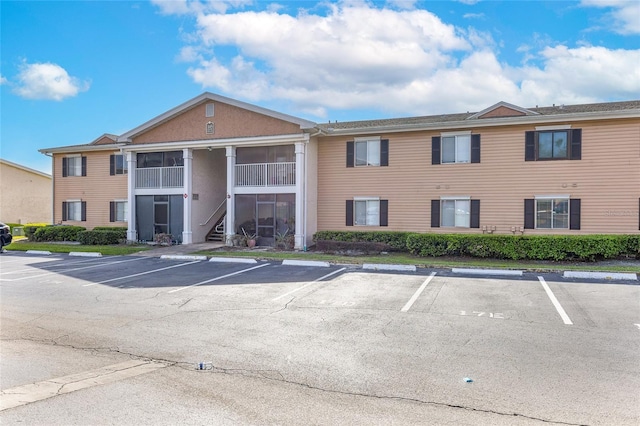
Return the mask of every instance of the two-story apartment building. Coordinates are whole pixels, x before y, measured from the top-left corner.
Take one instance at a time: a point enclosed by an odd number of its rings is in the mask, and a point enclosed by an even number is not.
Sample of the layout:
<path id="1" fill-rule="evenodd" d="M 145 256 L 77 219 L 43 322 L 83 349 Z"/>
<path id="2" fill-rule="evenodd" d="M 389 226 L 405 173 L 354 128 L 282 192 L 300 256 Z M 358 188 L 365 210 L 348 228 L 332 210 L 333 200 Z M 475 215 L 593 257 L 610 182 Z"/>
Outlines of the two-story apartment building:
<path id="1" fill-rule="evenodd" d="M 89 144 L 40 150 L 53 157 L 54 195 L 54 221 L 88 226 L 127 225 L 129 240 L 152 240 L 156 234 L 166 233 L 185 244 L 204 241 L 217 233 L 229 243 L 237 233 L 258 234 L 258 244 L 273 244 L 276 235 L 295 234 L 295 248 L 306 247 L 317 230 L 398 230 L 422 232 L 473 232 L 522 234 L 561 233 L 636 233 L 640 232 L 640 101 L 534 108 L 528 109 L 502 102 L 479 112 L 395 119 L 319 124 L 214 94 L 205 93 L 121 135 L 104 135 Z"/>

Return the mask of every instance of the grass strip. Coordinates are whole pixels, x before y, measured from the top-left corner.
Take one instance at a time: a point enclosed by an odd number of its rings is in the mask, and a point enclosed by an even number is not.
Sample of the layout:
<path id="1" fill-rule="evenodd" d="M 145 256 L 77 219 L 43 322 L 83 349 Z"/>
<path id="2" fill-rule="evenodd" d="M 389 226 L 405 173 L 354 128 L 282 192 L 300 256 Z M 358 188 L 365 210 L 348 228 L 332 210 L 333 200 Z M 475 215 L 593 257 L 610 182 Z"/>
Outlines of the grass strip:
<path id="1" fill-rule="evenodd" d="M 99 252 L 105 255 L 125 255 L 132 254 L 149 249 L 148 245 L 88 245 L 66 244 L 46 243 L 22 241 L 16 241 L 3 248 L 9 251 L 25 251 L 30 250 L 49 251 L 53 253 L 86 252 Z"/>

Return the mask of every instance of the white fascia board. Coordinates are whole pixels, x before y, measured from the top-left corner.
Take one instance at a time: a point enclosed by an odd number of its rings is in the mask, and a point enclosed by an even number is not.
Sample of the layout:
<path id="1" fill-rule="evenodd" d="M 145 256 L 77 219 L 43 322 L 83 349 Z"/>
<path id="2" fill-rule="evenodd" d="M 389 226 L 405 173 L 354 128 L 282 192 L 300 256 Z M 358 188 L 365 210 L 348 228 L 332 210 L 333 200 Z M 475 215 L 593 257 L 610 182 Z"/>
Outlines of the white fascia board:
<path id="1" fill-rule="evenodd" d="M 517 111 L 527 115 L 527 116 L 532 115 L 539 115 L 539 113 L 517 106 L 503 101 L 502 101 L 474 114 L 467 118 L 467 120 L 471 120 L 486 114 L 492 111 L 501 107 L 505 107 L 509 109 Z"/>
<path id="2" fill-rule="evenodd" d="M 121 135 L 118 139 L 119 142 L 128 142 L 133 137 L 158 125 L 206 100 L 223 103 L 264 115 L 299 125 L 303 129 L 311 129 L 316 127 L 316 123 L 247 103 L 208 92 L 202 94 L 157 116 L 137 127 Z"/>
<path id="3" fill-rule="evenodd" d="M 289 135 L 282 135 L 259 137 L 233 138 L 185 141 L 151 143 L 139 144 L 127 144 L 122 146 L 122 152 L 140 152 L 167 151 L 188 148 L 196 149 L 219 148 L 223 148 L 227 146 L 255 146 L 276 145 L 291 144 L 297 142 L 308 142 L 309 139 L 308 134 L 293 134 Z"/>
<path id="4" fill-rule="evenodd" d="M 48 148 L 37 150 L 41 153 L 46 154 L 75 153 L 87 152 L 100 151 L 119 151 L 123 147 L 127 145 L 123 143 L 118 143 L 116 144 L 90 145 L 78 145 L 61 147 L 53 148 Z"/>
<path id="5" fill-rule="evenodd" d="M 468 121 L 467 120 L 447 122 L 438 122 L 426 124 L 419 124 L 407 125 L 401 124 L 386 126 L 382 126 L 348 129 L 335 129 L 327 133 L 327 136 L 343 136 L 394 133 L 413 131 L 437 131 L 461 129 L 508 126 L 545 124 L 574 122 L 583 121 L 640 118 L 640 109 L 633 109 L 631 110 L 551 115 L 524 116 L 518 117 L 480 119 Z"/>

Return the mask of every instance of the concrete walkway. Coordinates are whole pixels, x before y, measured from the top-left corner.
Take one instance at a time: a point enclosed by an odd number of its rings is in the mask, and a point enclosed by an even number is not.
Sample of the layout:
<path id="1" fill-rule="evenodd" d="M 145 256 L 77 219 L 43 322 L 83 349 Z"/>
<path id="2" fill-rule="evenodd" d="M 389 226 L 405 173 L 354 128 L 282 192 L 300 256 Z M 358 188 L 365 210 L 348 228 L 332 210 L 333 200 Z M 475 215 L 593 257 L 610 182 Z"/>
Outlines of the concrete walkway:
<path id="1" fill-rule="evenodd" d="M 163 255 L 185 255 L 204 250 L 212 250 L 224 247 L 223 242 L 207 242 L 203 243 L 199 243 L 184 245 L 159 246 L 136 253 L 136 255 L 150 257 L 159 257 Z"/>

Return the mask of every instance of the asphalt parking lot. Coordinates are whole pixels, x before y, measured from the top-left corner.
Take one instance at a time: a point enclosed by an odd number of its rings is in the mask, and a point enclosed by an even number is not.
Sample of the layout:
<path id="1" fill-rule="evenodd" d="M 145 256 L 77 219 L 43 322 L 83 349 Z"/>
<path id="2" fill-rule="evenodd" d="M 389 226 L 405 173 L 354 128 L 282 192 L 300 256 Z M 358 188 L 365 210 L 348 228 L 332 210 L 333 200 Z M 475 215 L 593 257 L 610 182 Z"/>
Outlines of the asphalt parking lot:
<path id="1" fill-rule="evenodd" d="M 168 368 L 150 368 L 135 379 L 127 378 L 67 394 L 0 409 L 2 424 L 17 424 L 19 418 L 36 425 L 45 411 L 60 414 L 56 424 L 122 424 L 113 400 L 123 401 L 115 389 L 137 380 L 138 391 L 156 389 L 142 413 L 171 403 L 152 381 L 169 382 L 180 391 L 170 396 L 184 407 L 196 401 L 207 401 L 182 417 L 177 407 L 172 420 L 195 424 L 225 412 L 215 423 L 348 424 L 382 423 L 533 424 L 545 422 L 571 424 L 639 424 L 640 418 L 640 287 L 637 280 L 570 280 L 558 274 L 525 273 L 521 276 L 496 276 L 427 269 L 410 272 L 373 271 L 345 265 L 317 266 L 284 265 L 280 262 L 234 263 L 124 256 L 77 259 L 63 255 L 39 256 L 11 253 L 0 258 L 0 281 L 2 316 L 2 389 L 5 402 L 11 393 L 25 392 L 24 386 L 90 370 L 70 361 L 80 356 L 97 368 L 108 361 L 149 360 Z M 91 415 L 72 407 L 89 392 L 104 392 L 103 403 L 93 407 Z M 204 397 L 201 380 L 226 388 L 225 397 Z M 169 424 L 167 417 L 138 417 L 124 423 Z M 23 360 L 51 363 L 51 368 L 20 369 Z M 38 354 L 65 349 L 70 353 L 54 354 L 42 361 Z M 197 385 L 178 376 L 182 370 L 188 376 L 197 374 Z M 195 372 L 193 366 L 200 361 L 210 370 Z M 276 395 L 281 409 L 272 411 Z M 240 402 L 248 397 L 251 410 Z M 369 407 L 377 398 L 378 408 Z"/>

